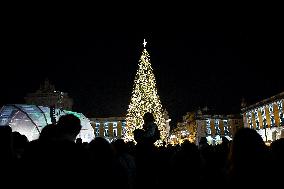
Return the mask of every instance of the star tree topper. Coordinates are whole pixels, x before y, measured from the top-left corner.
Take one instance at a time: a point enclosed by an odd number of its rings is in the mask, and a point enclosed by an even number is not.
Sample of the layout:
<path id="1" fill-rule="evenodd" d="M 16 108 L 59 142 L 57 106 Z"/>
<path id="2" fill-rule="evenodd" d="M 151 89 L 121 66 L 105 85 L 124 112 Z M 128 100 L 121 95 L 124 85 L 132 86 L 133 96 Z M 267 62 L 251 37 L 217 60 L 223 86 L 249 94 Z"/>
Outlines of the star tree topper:
<path id="1" fill-rule="evenodd" d="M 147 43 L 145 39 L 144 40 L 143 44 L 144 46 L 145 49 Z"/>

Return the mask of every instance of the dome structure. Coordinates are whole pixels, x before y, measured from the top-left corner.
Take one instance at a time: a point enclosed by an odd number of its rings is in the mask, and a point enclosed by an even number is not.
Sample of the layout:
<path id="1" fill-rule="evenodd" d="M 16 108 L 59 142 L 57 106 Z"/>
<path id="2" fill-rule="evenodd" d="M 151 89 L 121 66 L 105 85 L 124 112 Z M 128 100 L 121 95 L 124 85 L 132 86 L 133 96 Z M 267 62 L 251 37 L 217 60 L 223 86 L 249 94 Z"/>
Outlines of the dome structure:
<path id="1" fill-rule="evenodd" d="M 0 110 L 0 126 L 9 125 L 12 129 L 13 132 L 18 132 L 26 136 L 30 141 L 34 140 L 38 138 L 40 134 L 42 129 L 47 125 L 53 123 L 50 114 L 50 108 L 48 107 L 34 105 L 20 104 L 9 104 L 3 106 Z M 81 121 L 82 129 L 77 137 L 81 137 L 83 142 L 89 142 L 95 137 L 94 130 L 91 125 L 90 120 L 81 113 L 59 109 L 55 109 L 54 113 L 54 117 L 57 122 L 60 116 L 67 114 L 72 114 L 78 117 Z"/>

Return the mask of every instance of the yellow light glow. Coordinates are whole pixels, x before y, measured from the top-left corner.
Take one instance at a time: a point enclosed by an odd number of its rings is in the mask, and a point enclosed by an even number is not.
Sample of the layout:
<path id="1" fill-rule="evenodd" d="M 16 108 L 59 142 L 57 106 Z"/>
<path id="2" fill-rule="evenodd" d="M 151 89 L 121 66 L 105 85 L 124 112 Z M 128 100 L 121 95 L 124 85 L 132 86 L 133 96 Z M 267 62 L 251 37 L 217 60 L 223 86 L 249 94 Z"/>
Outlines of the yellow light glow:
<path id="1" fill-rule="evenodd" d="M 137 72 L 135 77 L 133 89 L 129 107 L 127 112 L 126 121 L 126 131 L 124 139 L 127 141 L 133 141 L 134 139 L 133 135 L 133 131 L 138 128 L 142 128 L 143 123 L 144 123 L 143 119 L 143 115 L 147 112 L 151 112 L 153 114 L 159 129 L 161 132 L 161 141 L 165 140 L 168 135 L 166 128 L 166 121 L 163 115 L 163 111 L 160 99 L 157 91 L 155 78 L 153 72 L 150 61 L 150 56 L 146 49 L 144 49 L 140 58 Z"/>

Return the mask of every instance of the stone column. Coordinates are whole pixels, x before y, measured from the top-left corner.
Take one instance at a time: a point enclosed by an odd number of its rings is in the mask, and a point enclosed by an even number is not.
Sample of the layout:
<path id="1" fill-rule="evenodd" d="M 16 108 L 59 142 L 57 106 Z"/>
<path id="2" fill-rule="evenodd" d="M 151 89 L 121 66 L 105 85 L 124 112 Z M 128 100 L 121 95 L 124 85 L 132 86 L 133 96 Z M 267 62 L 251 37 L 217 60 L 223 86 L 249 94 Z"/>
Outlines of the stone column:
<path id="1" fill-rule="evenodd" d="M 279 109 L 276 101 L 273 105 L 273 111 L 275 122 L 275 124 L 278 128 L 280 126 L 280 122 Z"/>
<path id="2" fill-rule="evenodd" d="M 256 124 L 255 115 L 255 111 L 253 109 L 252 114 L 252 125 L 255 130 L 256 128 Z"/>
<path id="3" fill-rule="evenodd" d="M 221 132 L 221 136 L 224 136 L 225 135 L 224 130 L 224 123 L 222 119 L 220 119 L 219 122 L 219 127 Z"/>
<path id="4" fill-rule="evenodd" d="M 104 137 L 104 133 L 105 129 L 104 126 L 104 122 L 100 122 L 99 131 L 99 135 L 100 137 Z"/>
<path id="5" fill-rule="evenodd" d="M 211 134 L 212 137 L 215 137 L 215 132 L 216 134 L 215 127 L 215 119 L 210 119 L 210 122 Z"/>
<path id="6" fill-rule="evenodd" d="M 270 128 L 271 126 L 271 120 L 269 111 L 269 107 L 267 106 L 265 106 L 265 111 L 266 119 L 267 127 Z"/>
<path id="7" fill-rule="evenodd" d="M 91 125 L 94 131 L 94 135 L 96 136 L 96 122 L 91 122 Z"/>
<path id="8" fill-rule="evenodd" d="M 228 119 L 227 126 L 231 136 L 234 136 L 235 132 L 234 134 L 233 125 L 233 120 L 232 119 Z"/>
<path id="9" fill-rule="evenodd" d="M 259 125 L 260 129 L 263 129 L 263 120 L 261 110 L 259 107 L 258 111 Z"/>
<path id="10" fill-rule="evenodd" d="M 247 114 L 245 111 L 243 114 L 243 119 L 244 127 L 249 127 L 249 123 L 247 118 Z"/>
<path id="11" fill-rule="evenodd" d="M 108 125 L 109 133 L 109 137 L 111 138 L 115 137 L 113 135 L 113 123 L 111 122 L 110 121 Z"/>
<path id="12" fill-rule="evenodd" d="M 119 121 L 117 123 L 117 137 L 120 138 L 121 138 L 122 134 L 122 123 L 123 122 Z"/>

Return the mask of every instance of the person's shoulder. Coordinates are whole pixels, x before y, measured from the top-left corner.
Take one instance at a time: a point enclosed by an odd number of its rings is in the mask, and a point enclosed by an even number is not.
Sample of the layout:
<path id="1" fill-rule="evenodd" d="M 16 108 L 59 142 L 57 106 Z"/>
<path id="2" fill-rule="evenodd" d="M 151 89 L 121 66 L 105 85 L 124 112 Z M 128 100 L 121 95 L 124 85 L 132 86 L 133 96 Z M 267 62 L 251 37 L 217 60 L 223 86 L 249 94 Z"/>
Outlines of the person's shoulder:
<path id="1" fill-rule="evenodd" d="M 153 127 L 157 127 L 158 129 L 158 125 L 156 123 L 152 122 Z"/>
<path id="2" fill-rule="evenodd" d="M 157 126 L 158 125 L 154 122 L 152 122 L 149 124 Z"/>

